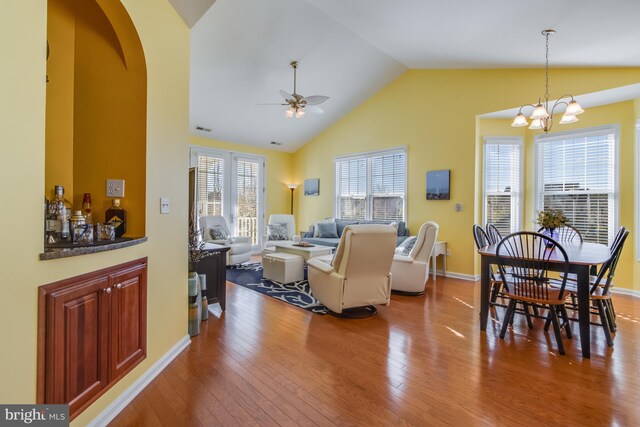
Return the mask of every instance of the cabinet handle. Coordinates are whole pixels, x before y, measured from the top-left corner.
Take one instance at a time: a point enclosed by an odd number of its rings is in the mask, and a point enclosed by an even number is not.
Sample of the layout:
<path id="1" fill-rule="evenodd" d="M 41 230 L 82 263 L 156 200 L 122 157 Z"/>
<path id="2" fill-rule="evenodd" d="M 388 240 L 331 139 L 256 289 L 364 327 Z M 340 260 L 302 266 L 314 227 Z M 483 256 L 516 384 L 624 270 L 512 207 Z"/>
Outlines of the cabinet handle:
<path id="1" fill-rule="evenodd" d="M 115 286 L 117 289 L 121 289 L 122 285 L 123 284 L 119 283 Z"/>
<path id="2" fill-rule="evenodd" d="M 110 292 L 111 294 L 111 288 L 109 287 L 104 289 L 103 290 L 103 291 L 109 294 Z"/>

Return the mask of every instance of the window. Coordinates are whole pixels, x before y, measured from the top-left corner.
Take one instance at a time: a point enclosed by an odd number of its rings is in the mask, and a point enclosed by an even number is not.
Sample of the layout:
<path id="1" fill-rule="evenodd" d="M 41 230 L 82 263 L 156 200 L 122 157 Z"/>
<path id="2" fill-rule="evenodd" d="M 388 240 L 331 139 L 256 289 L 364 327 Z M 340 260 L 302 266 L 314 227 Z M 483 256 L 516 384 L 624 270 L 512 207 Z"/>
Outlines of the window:
<path id="1" fill-rule="evenodd" d="M 522 229 L 522 183 L 523 143 L 521 138 L 486 137 L 484 143 L 484 152 L 483 205 L 485 222 L 494 224 L 503 236 Z"/>
<path id="2" fill-rule="evenodd" d="M 549 209 L 561 209 L 567 217 L 570 224 L 581 232 L 585 241 L 606 244 L 612 239 L 616 230 L 618 209 L 617 162 L 618 127 L 612 127 L 590 129 L 585 131 L 536 137 L 536 210 Z"/>
<path id="3" fill-rule="evenodd" d="M 197 166 L 196 185 L 196 215 L 199 221 L 200 216 L 219 215 L 224 216 L 234 236 L 251 236 L 253 246 L 257 246 L 260 235 L 260 230 L 264 230 L 264 208 L 265 180 L 264 176 L 265 160 L 262 156 L 258 156 L 235 153 L 198 147 L 191 147 L 191 166 Z"/>
<path id="4" fill-rule="evenodd" d="M 380 220 L 397 221 L 404 220 L 406 207 L 405 199 L 406 185 L 406 148 L 395 149 L 361 154 L 337 158 L 335 162 L 336 176 L 336 192 L 335 213 L 336 217 L 344 219 Z"/>

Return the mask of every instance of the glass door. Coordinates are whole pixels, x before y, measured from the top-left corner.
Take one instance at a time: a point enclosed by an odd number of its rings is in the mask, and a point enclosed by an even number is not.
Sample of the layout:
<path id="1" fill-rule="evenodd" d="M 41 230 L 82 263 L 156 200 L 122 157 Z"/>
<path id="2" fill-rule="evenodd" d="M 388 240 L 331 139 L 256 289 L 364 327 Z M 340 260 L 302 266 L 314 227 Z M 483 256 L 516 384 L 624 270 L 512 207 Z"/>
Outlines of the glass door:
<path id="1" fill-rule="evenodd" d="M 232 220 L 236 231 L 236 235 L 251 237 L 252 245 L 257 246 L 264 227 L 264 160 L 256 158 L 239 155 L 232 155 L 234 172 L 233 180 L 232 205 L 234 208 L 232 215 Z"/>

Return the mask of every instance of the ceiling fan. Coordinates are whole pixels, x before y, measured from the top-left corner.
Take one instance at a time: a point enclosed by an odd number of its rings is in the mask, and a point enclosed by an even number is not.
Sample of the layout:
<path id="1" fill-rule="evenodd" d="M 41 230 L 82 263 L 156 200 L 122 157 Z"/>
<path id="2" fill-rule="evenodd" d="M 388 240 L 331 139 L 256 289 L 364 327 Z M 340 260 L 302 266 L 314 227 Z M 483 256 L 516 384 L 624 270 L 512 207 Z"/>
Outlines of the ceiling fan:
<path id="1" fill-rule="evenodd" d="M 302 118 L 307 112 L 310 113 L 322 114 L 325 112 L 317 105 L 326 101 L 330 97 L 317 95 L 305 97 L 296 93 L 296 83 L 298 62 L 293 60 L 290 64 L 294 71 L 294 80 L 293 93 L 290 94 L 280 89 L 280 93 L 284 98 L 286 102 L 278 105 L 284 105 L 289 107 L 284 114 L 286 118 Z"/>

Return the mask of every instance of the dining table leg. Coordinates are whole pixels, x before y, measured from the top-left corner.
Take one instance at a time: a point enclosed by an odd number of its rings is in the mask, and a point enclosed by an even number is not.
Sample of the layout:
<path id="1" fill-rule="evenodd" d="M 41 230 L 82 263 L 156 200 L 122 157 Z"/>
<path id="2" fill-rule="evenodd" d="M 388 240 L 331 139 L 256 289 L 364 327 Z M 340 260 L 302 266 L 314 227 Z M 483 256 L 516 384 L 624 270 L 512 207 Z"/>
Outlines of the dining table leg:
<path id="1" fill-rule="evenodd" d="M 590 312 L 589 265 L 580 265 L 576 272 L 577 278 L 578 304 L 578 314 L 580 334 L 582 354 L 583 358 L 590 358 Z"/>
<path id="2" fill-rule="evenodd" d="M 486 331 L 486 329 L 488 318 L 489 305 L 490 295 L 489 297 L 490 289 L 490 271 L 491 265 L 489 257 L 485 256 L 481 256 L 481 284 L 480 307 L 480 327 L 481 331 Z"/>

